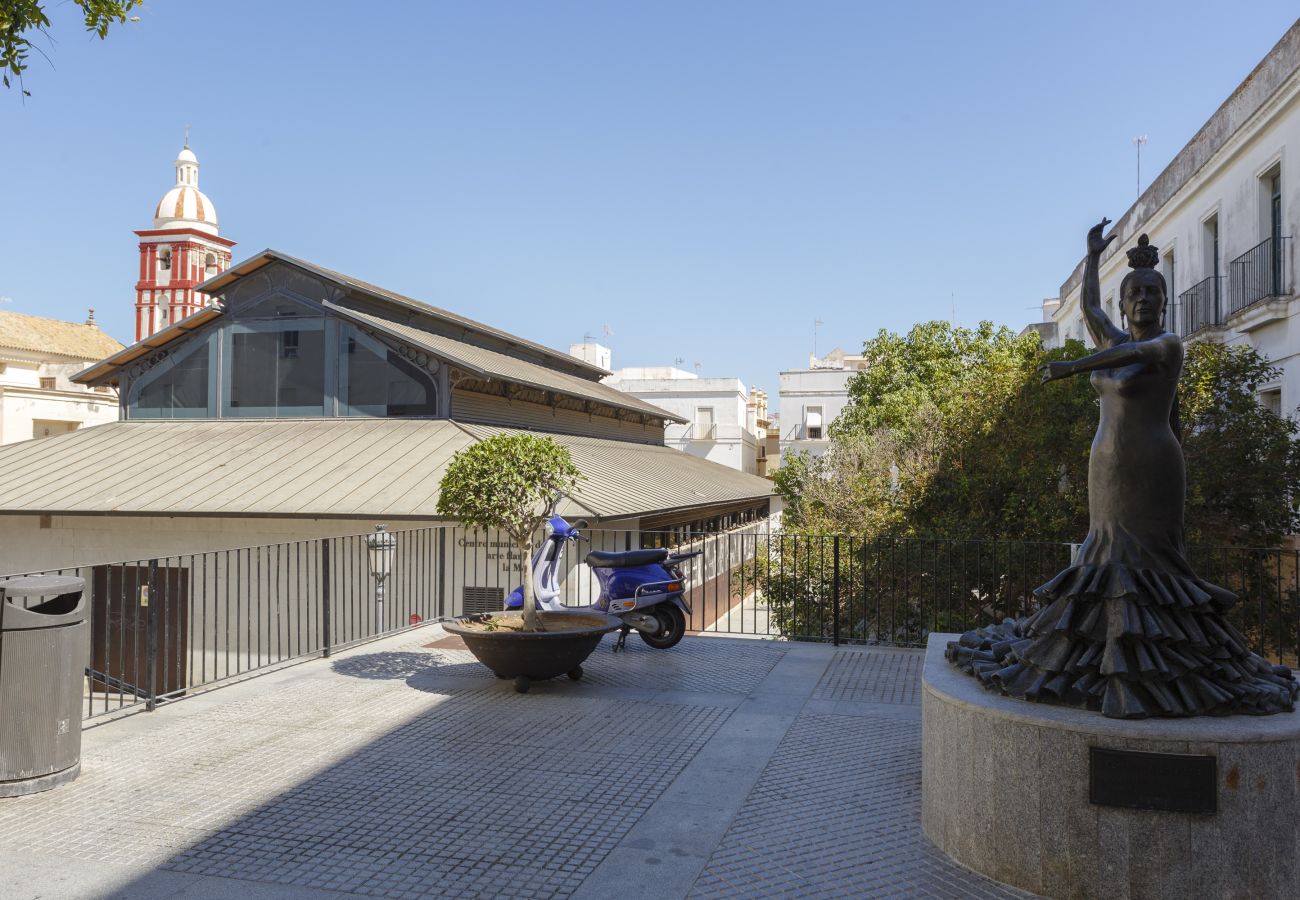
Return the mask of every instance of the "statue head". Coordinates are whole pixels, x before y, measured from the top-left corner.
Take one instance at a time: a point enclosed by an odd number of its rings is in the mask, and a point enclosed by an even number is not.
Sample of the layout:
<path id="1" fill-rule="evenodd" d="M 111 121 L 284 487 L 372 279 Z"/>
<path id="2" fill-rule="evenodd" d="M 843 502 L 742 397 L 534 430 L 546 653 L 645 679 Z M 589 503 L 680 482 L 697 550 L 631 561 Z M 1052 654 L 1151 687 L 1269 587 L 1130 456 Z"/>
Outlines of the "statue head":
<path id="1" fill-rule="evenodd" d="M 1144 233 L 1139 237 L 1138 246 L 1127 251 L 1131 271 L 1124 278 L 1120 287 L 1120 297 L 1121 307 L 1128 322 L 1137 327 L 1142 328 L 1161 324 L 1167 301 L 1167 286 L 1163 275 L 1156 269 L 1159 259 L 1157 247 L 1150 245 L 1148 236 Z"/>

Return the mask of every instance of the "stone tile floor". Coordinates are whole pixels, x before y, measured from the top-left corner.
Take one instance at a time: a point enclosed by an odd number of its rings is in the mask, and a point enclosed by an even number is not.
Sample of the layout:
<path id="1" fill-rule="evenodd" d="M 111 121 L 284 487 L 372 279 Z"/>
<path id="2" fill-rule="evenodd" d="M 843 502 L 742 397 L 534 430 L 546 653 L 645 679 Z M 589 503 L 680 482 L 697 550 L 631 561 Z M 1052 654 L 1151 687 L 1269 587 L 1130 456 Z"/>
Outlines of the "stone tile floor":
<path id="1" fill-rule="evenodd" d="M 608 638 L 587 663 L 584 681 L 555 680 L 518 695 L 432 626 L 86 730 L 81 778 L 61 790 L 0 802 L 0 895 L 6 899 L 204 897 L 688 897 L 849 896 L 1024 897 L 948 862 L 920 833 L 920 652 L 698 637 L 664 653 L 632 640 L 625 654 L 612 655 Z"/>

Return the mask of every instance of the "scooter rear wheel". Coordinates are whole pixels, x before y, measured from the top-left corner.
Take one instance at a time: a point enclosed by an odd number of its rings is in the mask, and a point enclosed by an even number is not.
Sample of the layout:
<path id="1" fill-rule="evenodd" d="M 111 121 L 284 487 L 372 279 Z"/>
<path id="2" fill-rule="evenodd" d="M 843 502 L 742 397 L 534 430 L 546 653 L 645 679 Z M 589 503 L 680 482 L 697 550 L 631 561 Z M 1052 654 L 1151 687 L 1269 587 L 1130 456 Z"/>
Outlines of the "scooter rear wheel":
<path id="1" fill-rule="evenodd" d="M 654 635 L 638 630 L 638 634 L 644 642 L 652 648 L 661 649 L 667 649 L 676 645 L 684 635 L 686 627 L 685 615 L 674 603 L 666 602 L 657 605 L 649 610 L 658 620 L 660 628 Z"/>

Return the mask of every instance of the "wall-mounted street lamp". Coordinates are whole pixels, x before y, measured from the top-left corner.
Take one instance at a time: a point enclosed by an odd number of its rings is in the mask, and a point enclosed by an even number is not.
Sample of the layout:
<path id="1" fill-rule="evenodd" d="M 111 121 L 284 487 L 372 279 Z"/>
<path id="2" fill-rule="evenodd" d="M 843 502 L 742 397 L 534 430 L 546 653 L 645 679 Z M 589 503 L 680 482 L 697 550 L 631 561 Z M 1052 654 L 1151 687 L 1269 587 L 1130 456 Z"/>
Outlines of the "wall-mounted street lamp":
<path id="1" fill-rule="evenodd" d="M 375 526 L 375 532 L 366 538 L 370 573 L 376 582 L 376 617 L 377 633 L 383 633 L 385 629 L 384 602 L 385 594 L 385 582 L 391 572 L 392 562 L 397 542 L 395 536 L 387 531 L 387 525 L 380 524 Z"/>

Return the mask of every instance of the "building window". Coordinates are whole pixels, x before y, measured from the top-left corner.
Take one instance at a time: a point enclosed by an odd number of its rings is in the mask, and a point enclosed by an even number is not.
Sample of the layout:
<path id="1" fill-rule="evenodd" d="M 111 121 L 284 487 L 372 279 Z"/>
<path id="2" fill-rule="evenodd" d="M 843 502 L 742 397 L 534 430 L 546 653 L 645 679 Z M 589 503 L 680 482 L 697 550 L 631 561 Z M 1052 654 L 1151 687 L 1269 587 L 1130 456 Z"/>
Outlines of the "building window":
<path id="1" fill-rule="evenodd" d="M 52 377 L 40 377 L 39 381 L 41 389 L 48 390 L 52 390 L 56 389 L 56 378 Z"/>
<path id="2" fill-rule="evenodd" d="M 1262 407 L 1280 418 L 1282 415 L 1282 409 L 1281 390 L 1279 389 L 1266 390 L 1259 392 L 1259 399 Z"/>
<path id="3" fill-rule="evenodd" d="M 1209 218 L 1203 224 L 1204 251 L 1205 257 L 1205 269 L 1208 275 L 1217 278 L 1220 274 L 1220 233 L 1217 215 Z"/>
<path id="4" fill-rule="evenodd" d="M 134 397 L 128 406 L 130 417 L 149 418 L 199 418 L 211 416 L 210 399 L 210 366 L 211 356 L 210 343 L 204 340 L 186 355 L 174 357 L 171 366 L 160 367 L 146 374 L 133 392 Z"/>
<path id="5" fill-rule="evenodd" d="M 343 416 L 414 417 L 437 415 L 436 389 L 431 377 L 376 340 L 345 324 L 340 328 L 338 412 Z"/>
<path id="6" fill-rule="evenodd" d="M 697 407 L 695 413 L 695 430 L 694 439 L 699 440 L 713 440 L 716 436 L 716 426 L 713 407 Z"/>
<path id="7" fill-rule="evenodd" d="M 228 378 L 223 378 L 223 387 L 227 387 L 223 404 L 223 414 L 238 417 L 318 416 L 325 415 L 325 336 L 323 320 L 318 318 L 287 322 L 229 326 L 228 331 L 228 349 L 222 350 L 226 355 Z"/>
<path id="8" fill-rule="evenodd" d="M 805 408 L 805 435 L 807 440 L 822 440 L 824 431 L 823 414 L 823 408 L 820 406 L 811 406 Z"/>

